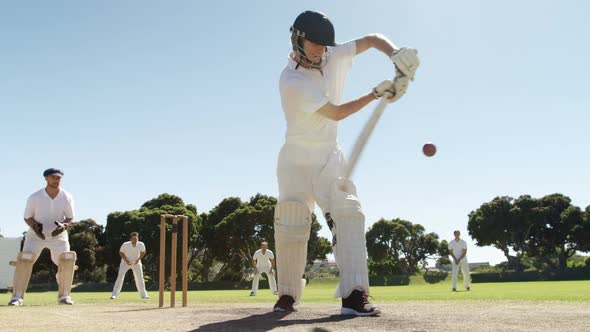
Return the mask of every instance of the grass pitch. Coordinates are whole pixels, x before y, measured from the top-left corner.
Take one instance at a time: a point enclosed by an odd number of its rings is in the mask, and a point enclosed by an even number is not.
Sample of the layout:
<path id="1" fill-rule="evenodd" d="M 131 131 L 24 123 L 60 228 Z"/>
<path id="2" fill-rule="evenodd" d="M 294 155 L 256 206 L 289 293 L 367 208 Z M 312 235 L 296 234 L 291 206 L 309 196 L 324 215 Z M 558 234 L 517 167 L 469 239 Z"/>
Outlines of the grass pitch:
<path id="1" fill-rule="evenodd" d="M 379 286 L 371 287 L 372 303 L 389 303 L 401 301 L 474 301 L 506 300 L 529 301 L 590 301 L 590 281 L 515 282 L 511 283 L 482 283 L 472 284 L 472 289 L 469 293 L 463 289 L 462 281 L 458 283 L 458 292 L 451 292 L 451 284 L 449 280 L 436 284 L 428 284 L 415 277 L 409 286 Z M 250 290 L 216 290 L 188 291 L 189 303 L 274 303 L 276 297 L 267 289 L 260 289 L 255 297 L 249 296 Z M 157 306 L 158 298 L 158 291 L 149 291 L 150 300 L 142 300 L 137 292 L 122 292 L 116 300 L 111 300 L 109 292 L 73 292 L 71 297 L 79 304 L 138 303 L 151 303 Z M 337 279 L 311 280 L 304 292 L 303 303 L 330 303 L 339 304 L 339 300 L 333 298 L 334 291 L 337 284 Z M 25 302 L 26 306 L 51 305 L 56 303 L 57 292 L 42 292 L 40 293 L 27 293 Z M 181 305 L 181 291 L 176 291 L 177 306 Z M 169 306 L 169 293 L 166 291 L 165 302 Z M 5 303 L 9 301 L 10 295 L 4 293 Z"/>

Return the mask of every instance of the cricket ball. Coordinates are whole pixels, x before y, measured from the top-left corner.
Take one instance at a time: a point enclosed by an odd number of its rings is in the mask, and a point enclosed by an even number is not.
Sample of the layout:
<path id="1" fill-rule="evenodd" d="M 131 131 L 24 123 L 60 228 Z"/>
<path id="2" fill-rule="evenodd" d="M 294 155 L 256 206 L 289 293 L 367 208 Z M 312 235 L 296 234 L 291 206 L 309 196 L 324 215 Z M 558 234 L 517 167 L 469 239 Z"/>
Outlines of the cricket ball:
<path id="1" fill-rule="evenodd" d="M 436 147 L 432 142 L 431 144 L 430 142 L 423 145 L 422 150 L 425 156 L 430 157 L 434 156 L 436 153 Z"/>

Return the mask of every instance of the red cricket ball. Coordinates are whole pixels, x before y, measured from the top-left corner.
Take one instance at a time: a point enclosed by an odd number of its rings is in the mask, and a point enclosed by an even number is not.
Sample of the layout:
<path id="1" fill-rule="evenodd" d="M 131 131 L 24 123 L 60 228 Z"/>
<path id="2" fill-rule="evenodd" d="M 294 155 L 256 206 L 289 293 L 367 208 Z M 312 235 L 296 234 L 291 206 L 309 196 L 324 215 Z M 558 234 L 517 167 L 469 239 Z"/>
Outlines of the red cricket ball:
<path id="1" fill-rule="evenodd" d="M 430 142 L 423 145 L 422 150 L 425 156 L 430 157 L 434 156 L 436 153 L 436 147 L 432 142 L 431 144 Z"/>

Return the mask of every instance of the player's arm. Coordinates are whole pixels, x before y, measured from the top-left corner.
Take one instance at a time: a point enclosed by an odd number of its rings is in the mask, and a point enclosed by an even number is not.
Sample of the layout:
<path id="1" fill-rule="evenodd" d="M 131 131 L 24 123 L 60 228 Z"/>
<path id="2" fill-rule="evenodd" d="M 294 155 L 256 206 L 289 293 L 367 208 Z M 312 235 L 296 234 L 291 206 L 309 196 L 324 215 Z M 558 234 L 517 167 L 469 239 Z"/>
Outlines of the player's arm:
<path id="1" fill-rule="evenodd" d="M 458 259 L 457 260 L 457 261 L 461 261 L 466 255 L 467 249 L 462 249 L 462 254 L 460 258 Z"/>
<path id="2" fill-rule="evenodd" d="M 56 221 L 54 222 L 57 227 L 56 228 L 51 234 L 54 237 L 60 234 L 66 229 L 72 226 L 72 222 L 73 218 L 67 218 L 62 222 Z"/>
<path id="3" fill-rule="evenodd" d="M 371 48 L 377 49 L 389 57 L 395 52 L 399 49 L 394 43 L 385 36 L 381 34 L 377 33 L 378 34 L 371 34 L 361 38 L 355 40 L 356 48 L 356 55 L 362 53 Z"/>
<path id="4" fill-rule="evenodd" d="M 73 222 L 73 218 L 66 218 L 63 223 L 66 227 L 70 227 L 71 226 Z"/>
<path id="5" fill-rule="evenodd" d="M 119 250 L 119 254 L 122 259 L 129 265 L 131 265 L 129 261 L 125 255 L 124 252 L 120 251 Z"/>
<path id="6" fill-rule="evenodd" d="M 257 267 L 257 258 L 254 258 L 253 261 L 253 266 L 255 274 L 258 274 L 259 272 L 258 268 Z"/>
<path id="7" fill-rule="evenodd" d="M 34 219 L 35 211 L 35 200 L 33 197 L 29 197 L 26 204 L 24 216 L 25 223 L 42 239 L 46 239 L 42 233 L 42 224 L 38 222 Z"/>
<path id="8" fill-rule="evenodd" d="M 452 248 L 449 248 L 449 253 L 454 261 L 455 261 L 456 264 L 457 260 L 455 256 Z"/>
<path id="9" fill-rule="evenodd" d="M 349 116 L 359 111 L 375 99 L 374 93 L 369 93 L 364 95 L 359 98 L 340 105 L 335 105 L 329 102 L 319 109 L 318 112 L 321 115 L 335 121 L 339 121 L 344 119 Z"/>
<path id="10" fill-rule="evenodd" d="M 414 79 L 415 73 L 420 64 L 416 49 L 410 48 L 398 48 L 395 44 L 382 34 L 370 34 L 355 41 L 356 47 L 356 53 L 357 55 L 371 48 L 375 48 L 385 54 L 394 64 L 396 68 L 397 77 L 405 76 L 412 80 Z"/>
<path id="11" fill-rule="evenodd" d="M 43 224 L 40 223 L 36 221 L 33 217 L 30 217 L 25 219 L 26 224 L 35 232 L 38 237 L 44 240 L 45 240 L 45 237 L 43 233 Z"/>
<path id="12" fill-rule="evenodd" d="M 66 206 L 65 213 L 66 220 L 63 223 L 65 226 L 67 228 L 71 226 L 74 218 L 74 205 L 73 198 L 70 196 L 67 201 L 68 203 Z"/>
<path id="13" fill-rule="evenodd" d="M 372 101 L 381 97 L 387 92 L 396 97 L 389 98 L 389 102 L 393 102 L 399 99 L 404 92 L 397 94 L 395 92 L 394 82 L 386 79 L 373 89 L 373 91 L 356 99 L 340 105 L 335 105 L 328 102 L 317 111 L 321 115 L 335 121 L 339 121 L 359 111 L 366 106 Z"/>
<path id="14" fill-rule="evenodd" d="M 143 259 L 146 254 L 146 251 L 140 251 L 140 255 L 138 259 L 134 262 L 134 265 L 138 264 L 141 260 L 142 259 Z"/>
<path id="15" fill-rule="evenodd" d="M 30 227 L 30 228 L 35 229 L 36 226 L 38 222 L 32 217 L 24 219 L 26 224 Z"/>

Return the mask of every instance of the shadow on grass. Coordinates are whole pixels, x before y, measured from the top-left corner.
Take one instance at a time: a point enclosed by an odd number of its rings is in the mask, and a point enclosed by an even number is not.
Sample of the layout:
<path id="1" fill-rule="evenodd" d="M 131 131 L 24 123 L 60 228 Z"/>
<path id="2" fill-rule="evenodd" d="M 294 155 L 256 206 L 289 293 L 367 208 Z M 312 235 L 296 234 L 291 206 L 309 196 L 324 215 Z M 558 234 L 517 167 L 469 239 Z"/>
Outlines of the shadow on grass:
<path id="1" fill-rule="evenodd" d="M 307 325 L 324 323 L 337 322 L 354 318 L 356 316 L 350 316 L 332 315 L 327 317 L 310 319 L 304 319 L 282 320 L 289 315 L 289 313 L 279 312 L 268 312 L 270 313 L 258 314 L 238 319 L 214 323 L 204 325 L 192 331 L 202 331 L 206 332 L 213 331 L 268 331 L 278 327 L 284 327 L 294 325 Z M 325 329 L 316 327 L 311 327 L 310 330 L 316 332 L 329 331 Z"/>
<path id="2" fill-rule="evenodd" d="M 152 311 L 158 311 L 165 310 L 178 309 L 174 307 L 165 307 L 161 308 L 157 307 L 150 307 L 148 308 L 129 309 L 127 310 L 117 310 L 117 312 L 133 312 Z M 113 312 L 111 311 L 104 311 L 107 312 Z"/>

